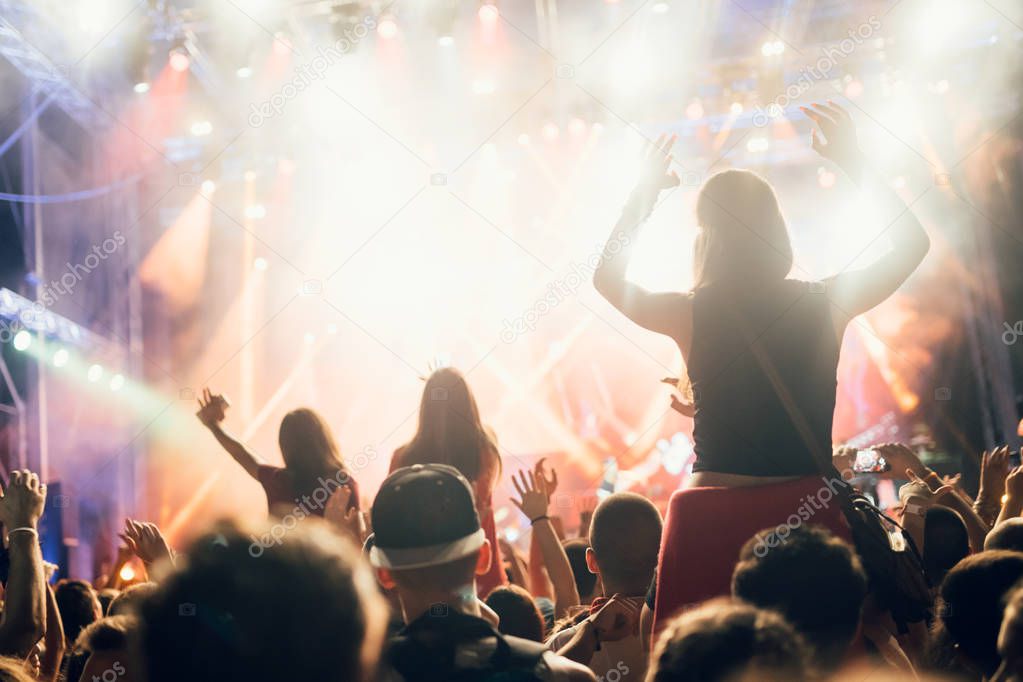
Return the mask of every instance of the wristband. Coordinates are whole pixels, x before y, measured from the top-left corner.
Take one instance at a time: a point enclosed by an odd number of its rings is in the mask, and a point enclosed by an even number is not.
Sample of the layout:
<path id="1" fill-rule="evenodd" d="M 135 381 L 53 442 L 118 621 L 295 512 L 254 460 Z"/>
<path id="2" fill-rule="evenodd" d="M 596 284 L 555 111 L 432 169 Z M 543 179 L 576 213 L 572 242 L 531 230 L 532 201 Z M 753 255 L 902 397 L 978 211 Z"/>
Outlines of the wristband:
<path id="1" fill-rule="evenodd" d="M 20 531 L 21 532 L 27 532 L 38 537 L 38 531 L 34 528 L 25 526 L 27 527 L 22 527 L 14 528 L 8 531 L 8 535 L 10 535 Z"/>
<path id="2" fill-rule="evenodd" d="M 535 523 L 539 521 L 544 519 L 548 520 L 551 518 L 547 515 L 542 515 L 530 520 L 531 521 L 531 525 L 535 525 Z"/>

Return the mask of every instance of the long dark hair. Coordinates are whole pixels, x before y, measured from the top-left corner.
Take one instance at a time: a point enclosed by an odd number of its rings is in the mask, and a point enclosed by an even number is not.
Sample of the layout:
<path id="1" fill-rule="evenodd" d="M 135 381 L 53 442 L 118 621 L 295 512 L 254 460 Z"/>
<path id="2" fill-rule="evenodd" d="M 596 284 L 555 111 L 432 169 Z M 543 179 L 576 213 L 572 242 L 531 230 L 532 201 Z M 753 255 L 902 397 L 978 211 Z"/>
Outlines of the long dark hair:
<path id="1" fill-rule="evenodd" d="M 482 424 L 475 398 L 461 373 L 451 367 L 435 370 L 427 379 L 420 405 L 417 432 L 405 448 L 401 458 L 401 465 L 437 463 L 450 465 L 457 469 L 469 480 L 474 482 L 479 479 L 484 467 L 483 456 L 489 452 L 497 453 L 496 446 Z"/>
<path id="2" fill-rule="evenodd" d="M 291 475 L 296 494 L 307 494 L 318 486 L 320 477 L 335 477 L 340 472 L 347 472 L 338 448 L 328 425 L 315 411 L 307 408 L 300 408 L 287 413 L 281 423 L 279 431 L 279 445 L 286 468 Z"/>

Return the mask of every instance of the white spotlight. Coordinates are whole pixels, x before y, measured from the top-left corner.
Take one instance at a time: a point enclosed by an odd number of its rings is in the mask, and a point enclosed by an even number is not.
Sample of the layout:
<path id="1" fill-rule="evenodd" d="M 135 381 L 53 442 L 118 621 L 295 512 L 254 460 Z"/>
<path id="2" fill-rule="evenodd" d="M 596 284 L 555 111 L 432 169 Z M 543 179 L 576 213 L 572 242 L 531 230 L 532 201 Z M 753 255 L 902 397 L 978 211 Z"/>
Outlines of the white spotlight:
<path id="1" fill-rule="evenodd" d="M 32 342 L 32 334 L 26 330 L 20 330 L 14 335 L 13 344 L 14 348 L 19 351 L 24 351 L 28 349 Z"/>
<path id="2" fill-rule="evenodd" d="M 125 378 L 120 374 L 115 374 L 111 379 L 109 385 L 110 390 L 115 392 L 120 390 L 124 386 L 125 382 Z"/>
<path id="3" fill-rule="evenodd" d="M 87 377 L 90 382 L 95 383 L 101 379 L 103 375 L 103 368 L 98 364 L 94 364 L 89 367 L 87 374 Z"/>
<path id="4" fill-rule="evenodd" d="M 60 348 L 53 353 L 52 362 L 55 367 L 62 367 L 67 364 L 69 357 L 69 353 L 65 348 Z"/>
<path id="5" fill-rule="evenodd" d="M 266 215 L 266 208 L 261 204 L 253 204 L 245 208 L 245 217 L 251 219 L 263 219 Z"/>
<path id="6" fill-rule="evenodd" d="M 135 93 L 140 94 L 147 93 L 150 89 L 150 84 L 146 82 L 139 82 L 134 85 L 133 89 Z"/>
<path id="7" fill-rule="evenodd" d="M 266 259 L 262 257 L 258 257 L 254 259 L 253 265 L 254 269 L 258 271 L 266 271 L 268 267 L 268 263 Z"/>
<path id="8" fill-rule="evenodd" d="M 195 122 L 190 126 L 190 131 L 193 136 L 205 136 L 210 134 L 213 130 L 213 126 L 211 122 L 204 120 Z"/>

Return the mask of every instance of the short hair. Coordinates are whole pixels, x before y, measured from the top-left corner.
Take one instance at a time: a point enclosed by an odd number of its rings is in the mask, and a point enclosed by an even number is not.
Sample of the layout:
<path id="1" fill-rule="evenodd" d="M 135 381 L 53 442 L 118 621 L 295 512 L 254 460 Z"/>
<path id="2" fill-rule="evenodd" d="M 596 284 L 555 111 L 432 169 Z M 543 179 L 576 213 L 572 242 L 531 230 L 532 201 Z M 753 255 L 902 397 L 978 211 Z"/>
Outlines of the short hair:
<path id="1" fill-rule="evenodd" d="M 671 621 L 659 639 L 654 651 L 648 676 L 648 682 L 729 682 L 739 679 L 769 680 L 779 682 L 797 679 L 807 679 L 810 667 L 808 650 L 802 638 L 780 614 L 745 604 L 714 600 L 694 610 L 683 613 Z"/>
<path id="2" fill-rule="evenodd" d="M 461 588 L 475 580 L 476 570 L 479 555 L 478 551 L 463 557 L 438 565 L 412 569 L 388 569 L 394 581 L 402 588 L 408 591 L 431 590 L 451 591 Z"/>
<path id="3" fill-rule="evenodd" d="M 581 598 L 593 594 L 596 586 L 597 575 L 590 571 L 586 561 L 586 550 L 591 546 L 585 538 L 574 538 L 564 542 L 563 546 L 571 567 L 578 593 Z"/>
<path id="4" fill-rule="evenodd" d="M 1023 553 L 1003 550 L 989 550 L 965 558 L 949 571 L 941 586 L 938 610 L 941 625 L 964 657 L 979 668 L 985 676 L 992 676 L 1001 661 L 997 651 L 997 642 L 1004 612 L 1005 600 L 1013 586 L 1023 577 Z"/>
<path id="5" fill-rule="evenodd" d="M 611 585 L 613 589 L 627 592 L 633 595 L 645 594 L 656 570 L 661 539 L 662 521 L 659 511 L 649 499 L 635 493 L 623 492 L 613 494 L 603 500 L 595 510 L 591 522 L 589 540 L 606 589 Z"/>
<path id="6" fill-rule="evenodd" d="M 851 643 L 858 628 L 867 589 L 867 577 L 859 559 L 850 545 L 819 527 L 803 526 L 793 529 L 785 540 L 769 548 L 761 541 L 764 535 L 777 532 L 776 527 L 761 531 L 744 545 L 732 577 L 732 595 L 756 606 L 778 611 L 801 633 L 811 647 L 816 661 L 821 667 L 831 669 L 837 666 Z"/>
<path id="7" fill-rule="evenodd" d="M 61 618 L 66 641 L 69 647 L 73 645 L 84 628 L 98 619 L 98 613 L 101 607 L 95 590 L 88 582 L 81 580 L 63 580 L 57 584 L 55 591 L 55 599 Z"/>
<path id="8" fill-rule="evenodd" d="M 1020 668 L 1020 661 L 1023 657 L 1023 582 L 1019 582 L 1007 598 L 997 645 L 999 653 L 1004 661 L 1010 665 L 1010 671 L 1018 676 L 1023 672 Z"/>
<path id="9" fill-rule="evenodd" d="M 152 582 L 145 582 L 132 585 L 125 589 L 112 599 L 107 609 L 106 615 L 111 616 L 128 615 L 136 614 L 140 603 L 146 598 L 157 590 L 157 584 Z"/>
<path id="10" fill-rule="evenodd" d="M 487 597 L 485 602 L 499 617 L 498 630 L 505 634 L 537 642 L 543 642 L 545 626 L 543 617 L 529 592 L 517 585 L 506 585 L 495 588 Z"/>
<path id="11" fill-rule="evenodd" d="M 137 630 L 138 622 L 135 617 L 128 615 L 117 615 L 102 618 L 91 624 L 81 632 L 76 648 L 91 653 L 120 651 L 128 649 L 134 635 Z"/>
<path id="12" fill-rule="evenodd" d="M 101 608 L 102 615 L 111 615 L 108 613 L 111 602 L 119 595 L 121 591 L 117 589 L 108 587 L 97 591 L 97 595 Z"/>
<path id="13" fill-rule="evenodd" d="M 965 523 L 957 511 L 941 506 L 932 506 L 926 512 L 924 522 L 924 534 L 922 563 L 926 577 L 932 586 L 940 585 L 948 571 L 961 560 L 970 554 L 969 537 Z"/>
<path id="14" fill-rule="evenodd" d="M 193 543 L 186 557 L 141 606 L 140 660 L 147 682 L 244 680 L 255 682 L 288 679 L 363 679 L 372 675 L 380 654 L 387 612 L 369 568 L 353 543 L 311 518 L 281 534 L 267 523 L 249 529 L 232 522 L 219 523 Z"/>
<path id="15" fill-rule="evenodd" d="M 1013 517 L 1001 522 L 992 529 L 985 539 L 984 550 L 996 550 L 1023 551 L 1023 517 Z"/>

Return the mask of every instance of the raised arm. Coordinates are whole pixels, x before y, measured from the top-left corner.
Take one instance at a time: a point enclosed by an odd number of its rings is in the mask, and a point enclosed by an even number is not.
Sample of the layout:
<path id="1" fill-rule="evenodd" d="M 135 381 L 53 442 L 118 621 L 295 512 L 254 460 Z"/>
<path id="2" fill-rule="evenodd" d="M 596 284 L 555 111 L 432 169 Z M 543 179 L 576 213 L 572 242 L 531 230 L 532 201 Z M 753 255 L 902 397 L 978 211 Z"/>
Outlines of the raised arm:
<path id="1" fill-rule="evenodd" d="M 260 458 L 246 448 L 246 446 L 223 429 L 222 424 L 226 416 L 227 401 L 221 394 L 212 394 L 208 389 L 204 389 L 198 401 L 200 406 L 197 416 L 204 426 L 208 428 L 220 444 L 243 468 L 252 478 L 257 478 L 259 466 L 265 463 Z"/>
<path id="2" fill-rule="evenodd" d="M 580 600 L 569 560 L 557 535 L 548 513 L 549 497 L 547 490 L 549 483 L 542 474 L 538 476 L 531 472 L 523 470 L 519 472 L 518 480 L 514 475 L 512 481 L 520 500 L 512 500 L 530 520 L 534 534 L 539 543 L 555 594 L 555 620 L 564 617 L 570 607 L 579 605 Z M 556 486 L 556 478 L 552 479 Z"/>
<path id="3" fill-rule="evenodd" d="M 839 323 L 846 323 L 854 317 L 871 309 L 891 296 L 918 267 L 929 250 L 930 244 L 929 238 L 910 208 L 886 182 L 871 172 L 859 147 L 855 126 L 849 113 L 835 102 L 829 100 L 828 104 L 814 104 L 811 108 L 803 107 L 802 111 L 820 127 L 812 132 L 811 143 L 815 151 L 836 164 L 861 188 L 870 190 L 872 198 L 897 216 L 886 232 L 891 241 L 892 249 L 868 267 L 835 275 L 826 282 L 826 290 L 835 307 L 834 316 Z"/>
<path id="4" fill-rule="evenodd" d="M 688 295 L 676 292 L 653 293 L 627 280 L 626 275 L 640 227 L 652 211 L 662 191 L 677 186 L 680 180 L 674 171 L 669 171 L 671 160 L 670 151 L 677 138 L 663 135 L 652 146 L 645 160 L 640 180 L 627 201 L 620 217 L 605 244 L 600 261 L 594 273 L 594 286 L 605 299 L 634 322 L 647 329 L 670 336 L 678 343 L 688 345 L 692 315 L 686 314 L 690 304 Z"/>
<path id="5" fill-rule="evenodd" d="M 9 578 L 5 587 L 3 611 L 0 617 L 0 654 L 25 659 L 46 630 L 46 601 L 43 565 L 37 530 L 38 521 L 42 514 L 45 501 L 46 485 L 40 483 L 37 475 L 28 471 L 13 471 L 8 488 L 0 499 L 0 519 L 9 538 L 9 553 L 10 561 Z"/>

